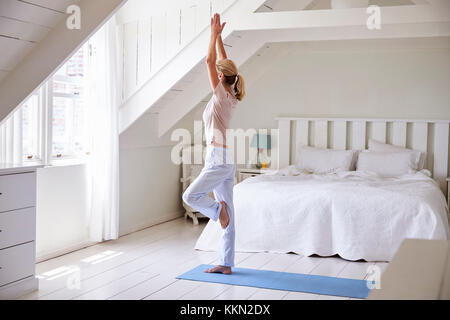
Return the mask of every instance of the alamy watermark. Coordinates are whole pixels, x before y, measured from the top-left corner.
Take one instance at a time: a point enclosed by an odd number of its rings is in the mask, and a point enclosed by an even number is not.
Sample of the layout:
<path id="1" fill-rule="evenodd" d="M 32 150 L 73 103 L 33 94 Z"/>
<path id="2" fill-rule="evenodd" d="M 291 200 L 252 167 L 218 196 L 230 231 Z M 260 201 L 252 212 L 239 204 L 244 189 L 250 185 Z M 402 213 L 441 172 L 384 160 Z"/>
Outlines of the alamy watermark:
<path id="1" fill-rule="evenodd" d="M 66 20 L 66 27 L 70 30 L 74 30 L 74 29 L 78 30 L 81 29 L 81 8 L 77 5 L 71 5 L 67 7 L 66 12 L 66 13 L 69 14 L 68 18 Z"/>
<path id="2" fill-rule="evenodd" d="M 381 10 L 379 6 L 375 5 L 370 5 L 366 10 L 366 11 L 369 16 L 366 23 L 368 29 L 371 30 L 380 30 L 381 28 Z"/>
<path id="3" fill-rule="evenodd" d="M 257 135 L 266 137 L 268 140 L 265 146 L 270 145 L 272 149 L 277 146 L 278 129 L 259 129 L 251 128 L 249 129 L 226 129 L 226 139 L 223 139 L 223 135 L 221 131 L 215 129 L 213 132 L 214 141 L 221 145 L 226 145 L 227 152 L 235 155 L 232 158 L 228 157 L 224 158 L 227 162 L 240 165 L 249 164 L 256 164 L 258 158 L 269 165 L 277 162 L 278 153 L 270 150 L 266 147 L 260 145 L 252 146 L 253 138 Z M 182 164 L 202 164 L 207 148 L 205 141 L 207 139 L 203 133 L 203 126 L 202 121 L 194 121 L 194 135 L 188 129 L 180 128 L 173 130 L 171 136 L 171 141 L 179 142 L 172 148 L 171 155 L 171 162 L 177 165 Z"/>

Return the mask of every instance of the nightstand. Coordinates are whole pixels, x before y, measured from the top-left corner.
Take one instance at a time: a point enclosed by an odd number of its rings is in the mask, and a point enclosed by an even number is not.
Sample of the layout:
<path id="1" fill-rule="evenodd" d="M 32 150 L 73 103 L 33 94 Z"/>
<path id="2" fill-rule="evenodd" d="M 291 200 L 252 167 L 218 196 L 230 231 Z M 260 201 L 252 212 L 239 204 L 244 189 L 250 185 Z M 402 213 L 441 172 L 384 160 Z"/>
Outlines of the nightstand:
<path id="1" fill-rule="evenodd" d="M 237 171 L 237 183 L 239 183 L 248 178 L 253 177 L 258 175 L 275 171 L 275 170 L 268 168 L 269 169 L 245 168 L 238 168 Z"/>

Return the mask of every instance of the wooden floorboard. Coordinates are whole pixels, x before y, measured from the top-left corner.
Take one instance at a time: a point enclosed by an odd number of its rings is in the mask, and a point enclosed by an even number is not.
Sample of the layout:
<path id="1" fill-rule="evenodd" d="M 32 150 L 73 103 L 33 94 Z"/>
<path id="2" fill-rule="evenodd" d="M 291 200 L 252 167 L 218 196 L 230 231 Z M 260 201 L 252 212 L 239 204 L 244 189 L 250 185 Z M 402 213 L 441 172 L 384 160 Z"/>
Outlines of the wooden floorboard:
<path id="1" fill-rule="evenodd" d="M 177 276 L 201 264 L 218 264 L 217 252 L 199 251 L 193 249 L 198 238 L 206 223 L 194 226 L 191 221 L 180 218 L 123 236 L 116 240 L 101 243 L 36 264 L 36 270 L 40 284 L 40 289 L 19 299 L 41 299 L 45 300 L 60 299 L 97 299 L 101 300 L 134 299 L 159 300 L 170 299 L 217 299 L 224 300 L 247 299 L 253 300 L 278 299 L 298 300 L 307 299 L 349 299 L 347 298 L 296 292 L 183 280 L 176 279 Z M 306 257 L 294 254 L 260 253 L 251 253 L 237 252 L 235 259 L 236 267 L 330 276 L 364 280 L 367 276 L 368 267 L 375 265 L 383 271 L 388 263 L 352 262 L 336 257 Z"/>

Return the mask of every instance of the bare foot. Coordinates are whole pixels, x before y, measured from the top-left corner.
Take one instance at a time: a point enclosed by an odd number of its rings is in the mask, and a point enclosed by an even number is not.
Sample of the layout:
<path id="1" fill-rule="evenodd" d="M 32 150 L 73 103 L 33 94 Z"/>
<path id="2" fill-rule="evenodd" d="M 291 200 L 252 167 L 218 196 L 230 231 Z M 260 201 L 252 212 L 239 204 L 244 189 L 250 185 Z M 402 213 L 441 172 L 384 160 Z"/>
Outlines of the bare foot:
<path id="1" fill-rule="evenodd" d="M 219 216 L 219 220 L 222 227 L 224 229 L 228 226 L 229 222 L 229 217 L 226 208 L 226 203 L 223 201 L 221 202 L 222 206 Z"/>
<path id="2" fill-rule="evenodd" d="M 231 268 L 232 267 L 221 266 L 219 265 L 212 268 L 206 270 L 203 272 L 210 273 L 215 273 L 230 274 L 232 273 Z"/>

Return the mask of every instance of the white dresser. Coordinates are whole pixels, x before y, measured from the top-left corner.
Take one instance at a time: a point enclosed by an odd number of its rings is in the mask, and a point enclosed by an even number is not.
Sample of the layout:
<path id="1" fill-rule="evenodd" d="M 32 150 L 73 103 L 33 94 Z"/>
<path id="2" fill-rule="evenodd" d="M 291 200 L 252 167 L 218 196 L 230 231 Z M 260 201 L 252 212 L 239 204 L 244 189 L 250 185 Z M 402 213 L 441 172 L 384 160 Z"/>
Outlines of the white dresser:
<path id="1" fill-rule="evenodd" d="M 35 278 L 35 246 L 36 224 L 36 171 L 39 166 L 19 166 L 8 164 L 0 164 L 0 299 L 13 299 L 35 290 L 38 288 L 38 279 Z"/>

